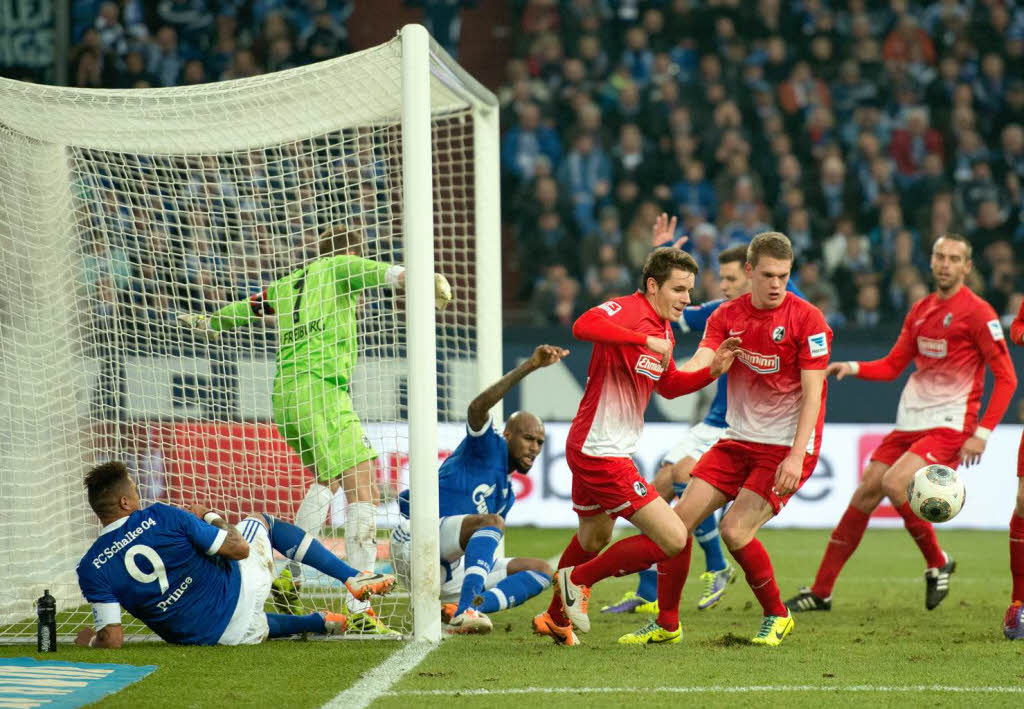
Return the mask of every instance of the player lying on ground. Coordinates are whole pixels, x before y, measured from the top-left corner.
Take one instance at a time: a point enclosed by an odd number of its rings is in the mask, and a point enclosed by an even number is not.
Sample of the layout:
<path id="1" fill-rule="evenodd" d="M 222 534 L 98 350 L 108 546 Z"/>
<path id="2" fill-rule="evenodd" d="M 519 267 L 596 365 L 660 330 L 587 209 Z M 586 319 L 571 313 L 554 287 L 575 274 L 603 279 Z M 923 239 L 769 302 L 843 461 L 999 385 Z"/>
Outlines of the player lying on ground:
<path id="1" fill-rule="evenodd" d="M 272 401 L 274 422 L 279 432 L 315 477 L 295 516 L 295 524 L 316 538 L 320 534 L 333 498 L 340 486 L 346 495 L 345 538 L 347 559 L 357 568 L 372 569 L 377 555 L 376 510 L 379 498 L 372 465 L 377 455 L 363 429 L 348 392 L 357 357 L 357 313 L 361 291 L 379 286 L 404 287 L 405 268 L 362 258 L 362 235 L 358 230 L 335 226 L 324 231 L 319 241 L 320 258 L 278 280 L 251 298 L 222 307 L 211 316 L 184 315 L 180 319 L 190 327 L 209 337 L 275 314 L 279 339 Z M 301 583 L 301 568 L 293 563 L 274 584 L 277 609 L 294 613 L 300 606 L 297 593 Z M 369 604 L 348 595 L 350 631 L 385 634 L 391 632 L 375 615 Z M 435 274 L 436 307 L 445 308 L 452 298 L 451 288 L 443 276 Z"/>
<path id="2" fill-rule="evenodd" d="M 266 639 L 303 633 L 336 634 L 346 630 L 346 616 L 322 611 L 303 616 L 268 614 L 263 611 L 274 577 L 273 548 L 295 562 L 307 564 L 344 583 L 351 594 L 359 598 L 389 592 L 395 581 L 394 576 L 356 571 L 299 528 L 265 514 L 250 516 L 237 529 L 201 505 L 193 505 L 190 512 L 158 503 L 141 510 L 136 486 L 122 462 L 109 462 L 90 470 L 85 479 L 89 503 L 103 526 L 97 539 L 76 567 L 81 591 L 93 608 L 94 627 L 80 629 L 76 644 L 115 649 L 123 644 L 121 606 L 167 642 L 186 645 L 225 645 L 256 644 Z"/>
<path id="3" fill-rule="evenodd" d="M 785 291 L 794 256 L 788 238 L 776 231 L 758 234 L 748 247 L 745 269 L 752 291 L 720 306 L 710 318 L 693 362 L 698 365 L 712 361 L 715 351 L 728 337 L 740 336 L 743 340 L 728 380 L 728 430 L 694 466 L 690 483 L 673 509 L 687 529 L 694 528 L 731 500 L 732 504 L 720 521 L 721 536 L 761 605 L 764 616 L 752 643 L 777 646 L 793 627 L 793 621 L 782 602 L 768 554 L 755 535 L 766 522 L 773 518 L 813 472 L 819 453 L 825 410 L 826 389 L 824 379 L 832 335 L 820 310 Z M 679 603 L 690 565 L 692 538 L 681 553 L 659 565 L 658 598 L 660 609 L 657 619 L 640 629 L 619 639 L 622 644 L 680 643 Z"/>
<path id="4" fill-rule="evenodd" d="M 971 246 L 963 236 L 952 234 L 937 239 L 932 249 L 931 268 L 936 290 L 911 307 L 896 343 L 884 358 L 869 362 L 832 363 L 826 371 L 840 379 L 850 375 L 870 380 L 893 381 L 913 360 L 916 368 L 903 388 L 895 428 L 874 451 L 845 512 L 831 536 L 812 587 L 802 589 L 785 603 L 793 611 L 830 610 L 833 587 L 845 562 L 852 556 L 865 532 L 870 516 L 885 496 L 889 498 L 926 560 L 925 608 L 932 610 L 946 597 L 956 562 L 940 548 L 932 524 L 918 517 L 910 508 L 905 491 L 916 470 L 935 463 L 955 468 L 962 462 L 968 466 L 980 460 L 991 430 L 1000 422 L 1018 384 L 999 320 L 992 307 L 963 284 L 971 268 Z M 986 362 L 996 381 L 984 417 L 978 419 Z"/>
<path id="5" fill-rule="evenodd" d="M 1009 534 L 1010 550 L 1010 565 L 1012 580 L 1011 603 L 1004 616 L 1004 635 L 1010 640 L 1024 640 L 1024 434 L 1022 434 L 1017 461 L 1017 474 L 1018 480 L 1015 509 L 1011 517 Z M 1017 345 L 1024 345 L 1024 302 L 1011 326 L 1011 341 Z"/>
<path id="6" fill-rule="evenodd" d="M 726 429 L 727 393 L 727 373 L 718 378 L 715 396 L 703 421 L 690 428 L 678 443 L 666 453 L 653 481 L 656 491 L 669 503 L 682 494 L 690 480 L 690 473 L 702 455 L 721 438 Z M 745 274 L 746 246 L 735 246 L 722 251 L 718 256 L 720 288 L 724 298 L 685 308 L 678 325 L 683 332 L 703 332 L 709 317 L 723 303 L 749 291 L 749 282 Z M 697 602 L 697 609 L 704 610 L 713 607 L 721 600 L 728 586 L 736 577 L 735 568 L 725 560 L 719 535 L 717 515 L 712 514 L 692 532 L 705 557 L 705 571 L 701 576 L 703 591 Z M 627 591 L 618 603 L 602 608 L 602 612 L 617 613 L 632 612 L 657 614 L 659 610 L 657 599 L 657 566 L 640 572 L 636 591 Z M 657 247 L 671 240 L 675 231 L 676 219 L 669 220 L 667 214 L 661 214 L 653 229 L 653 244 Z M 786 289 L 803 299 L 801 294 L 789 280 Z M 676 242 L 677 247 L 686 241 L 684 237 Z"/>
<path id="7" fill-rule="evenodd" d="M 554 596 L 547 612 L 534 617 L 534 630 L 568 646 L 579 643 L 572 626 L 585 633 L 590 629 L 587 613 L 590 585 L 610 576 L 635 573 L 678 553 L 687 543 L 687 528 L 639 473 L 631 458 L 643 427 L 643 415 L 653 390 L 670 399 L 698 390 L 725 372 L 732 363 L 739 339 L 727 338 L 709 360 L 677 371 L 672 355 L 674 340 L 670 324 L 680 318 L 689 301 L 698 268 L 692 257 L 675 248 L 658 248 L 649 255 L 643 267 L 640 291 L 591 308 L 574 323 L 573 336 L 594 343 L 584 394 L 566 442 L 566 458 L 573 476 L 572 502 L 579 519 L 579 528 L 560 558 Z M 624 517 L 646 534 L 622 539 L 600 554 L 611 538 L 615 517 Z"/>
<path id="8" fill-rule="evenodd" d="M 513 472 L 528 474 L 545 440 L 544 426 L 537 417 L 527 412 L 515 412 L 506 423 L 503 435 L 499 435 L 493 425 L 489 411 L 516 384 L 533 371 L 556 363 L 568 354 L 568 350 L 543 344 L 536 348 L 531 357 L 477 396 L 468 407 L 466 437 L 440 467 L 439 482 L 441 588 L 442 614 L 451 633 L 487 633 L 493 628 L 487 614 L 519 605 L 549 587 L 552 571 L 547 562 L 536 558 L 503 558 L 494 556 L 504 532 L 505 520 L 515 500 L 511 476 Z M 409 561 L 408 490 L 399 495 L 403 520 L 391 535 L 391 552 L 396 570 L 407 584 L 410 574 Z"/>

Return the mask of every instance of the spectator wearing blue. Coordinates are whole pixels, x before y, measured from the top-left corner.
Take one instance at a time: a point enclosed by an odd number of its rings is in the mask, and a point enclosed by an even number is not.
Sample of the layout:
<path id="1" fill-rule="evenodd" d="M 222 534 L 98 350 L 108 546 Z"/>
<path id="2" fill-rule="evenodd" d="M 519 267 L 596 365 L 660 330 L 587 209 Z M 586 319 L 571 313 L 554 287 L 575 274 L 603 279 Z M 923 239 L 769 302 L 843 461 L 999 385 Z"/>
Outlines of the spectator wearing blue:
<path id="1" fill-rule="evenodd" d="M 476 0 L 406 0 L 406 6 L 419 7 L 424 9 L 424 25 L 441 46 L 452 56 L 457 58 L 461 31 L 461 11 L 465 8 L 477 5 Z"/>
<path id="2" fill-rule="evenodd" d="M 156 43 L 149 45 L 149 55 L 147 64 L 149 73 L 156 77 L 161 86 L 167 87 L 176 85 L 184 64 L 185 59 L 179 48 L 177 34 L 174 28 L 169 26 L 162 26 L 156 34 Z"/>
<path id="3" fill-rule="evenodd" d="M 161 0 L 157 6 L 157 13 L 160 19 L 164 24 L 174 28 L 180 42 L 194 52 L 205 49 L 206 32 L 213 26 L 214 17 L 207 4 L 204 0 Z"/>
<path id="4" fill-rule="evenodd" d="M 717 198 L 710 182 L 706 179 L 704 164 L 699 160 L 693 159 L 685 166 L 685 178 L 671 186 L 672 201 L 676 206 L 676 211 L 681 214 L 700 213 L 709 221 L 714 221 L 717 214 Z"/>
<path id="5" fill-rule="evenodd" d="M 518 123 L 507 131 L 502 141 L 501 156 L 503 171 L 519 180 L 529 179 L 533 176 L 536 159 L 542 155 L 548 158 L 552 165 L 560 164 L 562 152 L 561 142 L 556 131 L 541 124 L 540 108 L 535 103 L 525 103 L 519 115 Z"/>
<path id="6" fill-rule="evenodd" d="M 596 227 L 596 208 L 607 200 L 611 189 L 612 170 L 610 160 L 601 148 L 597 146 L 593 135 L 586 132 L 580 132 L 574 138 L 572 150 L 568 153 L 557 171 L 557 177 L 563 194 L 567 195 L 572 204 L 573 216 L 579 233 L 588 233 Z"/>
<path id="7" fill-rule="evenodd" d="M 641 26 L 634 26 L 627 30 L 625 38 L 625 46 L 620 60 L 627 70 L 631 78 L 640 85 L 646 85 L 650 78 L 654 63 L 654 53 L 649 49 L 647 33 Z"/>

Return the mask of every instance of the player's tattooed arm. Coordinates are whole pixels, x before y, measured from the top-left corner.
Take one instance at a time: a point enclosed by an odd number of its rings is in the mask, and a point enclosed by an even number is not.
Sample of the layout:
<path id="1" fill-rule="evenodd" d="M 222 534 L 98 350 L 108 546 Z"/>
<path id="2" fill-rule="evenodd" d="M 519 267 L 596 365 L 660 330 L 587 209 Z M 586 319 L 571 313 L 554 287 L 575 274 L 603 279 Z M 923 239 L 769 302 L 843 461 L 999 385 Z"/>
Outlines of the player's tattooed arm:
<path id="1" fill-rule="evenodd" d="M 552 365 L 568 355 L 569 351 L 563 348 L 549 345 L 540 345 L 535 350 L 531 357 L 479 394 L 469 405 L 467 415 L 467 423 L 472 431 L 480 431 L 487 423 L 490 409 L 507 394 L 509 390 L 526 376 L 537 369 Z"/>
<path id="2" fill-rule="evenodd" d="M 204 505 L 194 504 L 190 506 L 190 513 L 210 524 L 226 532 L 226 537 L 215 554 L 234 560 L 241 560 L 247 558 L 249 554 L 249 545 L 234 526 L 229 524 L 222 518 Z"/>

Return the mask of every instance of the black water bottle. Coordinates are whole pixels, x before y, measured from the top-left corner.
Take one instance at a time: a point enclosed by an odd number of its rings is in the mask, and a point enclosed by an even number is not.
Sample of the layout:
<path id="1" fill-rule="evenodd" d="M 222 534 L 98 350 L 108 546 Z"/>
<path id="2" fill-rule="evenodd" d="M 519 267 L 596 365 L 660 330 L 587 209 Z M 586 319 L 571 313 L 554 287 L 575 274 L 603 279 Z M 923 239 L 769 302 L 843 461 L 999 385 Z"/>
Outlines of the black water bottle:
<path id="1" fill-rule="evenodd" d="M 37 601 L 38 624 L 37 629 L 37 652 L 56 652 L 56 601 L 47 589 Z"/>

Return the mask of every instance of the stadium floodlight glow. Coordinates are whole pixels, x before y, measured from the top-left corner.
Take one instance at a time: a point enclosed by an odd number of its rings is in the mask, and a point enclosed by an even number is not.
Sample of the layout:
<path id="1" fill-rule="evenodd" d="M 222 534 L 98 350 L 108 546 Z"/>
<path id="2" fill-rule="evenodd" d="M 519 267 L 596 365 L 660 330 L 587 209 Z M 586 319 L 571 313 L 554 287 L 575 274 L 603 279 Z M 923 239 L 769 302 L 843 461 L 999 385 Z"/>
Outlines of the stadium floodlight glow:
<path id="1" fill-rule="evenodd" d="M 398 513 L 392 498 L 408 481 L 412 492 L 413 588 L 381 600 L 376 612 L 387 625 L 417 639 L 439 639 L 437 509 L 437 420 L 462 420 L 474 394 L 501 376 L 501 295 L 497 101 L 415 24 L 385 44 L 330 61 L 246 79 L 180 88 L 114 91 L 47 87 L 0 79 L 0 569 L 0 642 L 26 642 L 35 632 L 34 600 L 48 587 L 59 603 L 59 634 L 66 639 L 91 620 L 73 569 L 99 528 L 82 491 L 83 472 L 96 461 L 123 459 L 136 477 L 144 500 L 207 503 L 236 523 L 247 511 L 264 509 L 290 520 L 312 479 L 274 429 L 270 405 L 277 337 L 272 322 L 239 328 L 207 342 L 177 323 L 180 313 L 202 313 L 251 293 L 317 257 L 318 234 L 338 225 L 363 234 L 363 256 L 407 266 L 406 289 L 366 289 L 358 307 L 358 362 L 347 388 L 378 457 L 380 549 Z M 307 604 L 340 608 L 343 590 L 307 575 Z M 435 312 L 432 272 L 446 275 L 456 298 L 446 311 Z M 336 497 L 333 524 L 338 527 L 346 505 Z"/>

